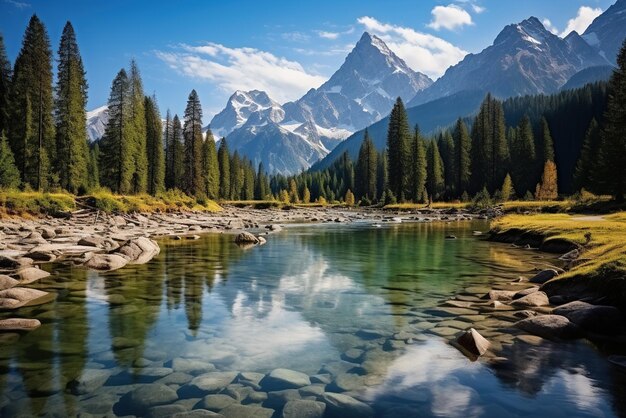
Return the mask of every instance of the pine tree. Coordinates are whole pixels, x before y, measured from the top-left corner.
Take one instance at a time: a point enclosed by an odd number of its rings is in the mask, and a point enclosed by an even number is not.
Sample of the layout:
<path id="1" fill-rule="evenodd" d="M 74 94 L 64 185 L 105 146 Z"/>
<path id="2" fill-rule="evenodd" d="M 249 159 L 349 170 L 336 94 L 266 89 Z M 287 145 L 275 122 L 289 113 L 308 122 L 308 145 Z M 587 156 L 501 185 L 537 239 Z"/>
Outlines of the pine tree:
<path id="1" fill-rule="evenodd" d="M 100 153 L 100 149 L 97 141 L 89 151 L 89 157 L 87 169 L 87 186 L 88 190 L 92 190 L 96 189 L 100 187 L 99 173 L 100 173 L 98 162 Z"/>
<path id="2" fill-rule="evenodd" d="M 411 138 L 407 115 L 401 98 L 398 98 L 390 114 L 387 138 L 388 171 L 389 187 L 398 198 L 402 200 L 411 195 L 410 173 L 409 166 L 411 159 Z"/>
<path id="3" fill-rule="evenodd" d="M 156 97 L 145 97 L 144 109 L 145 113 L 146 139 L 147 165 L 147 174 L 148 178 L 147 191 L 150 195 L 155 195 L 165 190 L 165 161 L 162 134 L 163 130 L 161 118 L 156 100 Z"/>
<path id="4" fill-rule="evenodd" d="M 382 151 L 379 155 L 378 160 L 377 178 L 378 180 L 377 185 L 377 189 L 378 195 L 376 196 L 376 200 L 381 200 L 384 191 L 388 189 L 388 159 L 386 151 Z"/>
<path id="5" fill-rule="evenodd" d="M 166 116 L 163 128 L 164 149 L 165 153 L 165 185 L 166 189 L 173 189 L 173 157 L 172 159 L 173 151 L 172 119 L 169 108 L 166 112 Z"/>
<path id="6" fill-rule="evenodd" d="M 99 162 L 100 172 L 100 183 L 104 186 L 110 188 L 114 193 L 127 194 L 132 192 L 132 182 L 134 170 L 134 160 L 133 156 L 134 146 L 132 142 L 132 130 L 130 86 L 126 71 L 122 68 L 113 81 L 108 102 L 108 109 L 109 117 L 104 135 L 101 141 Z"/>
<path id="7" fill-rule="evenodd" d="M 574 174 L 574 185 L 576 190 L 580 190 L 584 188 L 591 191 L 597 191 L 595 179 L 597 175 L 597 170 L 598 157 L 597 153 L 600 140 L 600 127 L 594 117 L 591 121 L 583 142 L 579 158 L 577 162 Z"/>
<path id="8" fill-rule="evenodd" d="M 512 179 L 509 173 L 507 173 L 500 191 L 501 197 L 504 202 L 508 201 L 511 197 L 515 195 L 515 192 L 513 184 Z"/>
<path id="9" fill-rule="evenodd" d="M 466 125 L 460 117 L 456 123 L 453 135 L 455 158 L 455 189 L 458 196 L 469 190 L 471 174 L 470 166 L 471 166 L 470 154 L 471 146 L 471 140 Z"/>
<path id="10" fill-rule="evenodd" d="M 445 194 L 448 198 L 454 197 L 456 192 L 455 183 L 456 176 L 455 169 L 456 166 L 455 161 L 455 153 L 453 137 L 447 129 L 445 132 L 441 134 L 438 143 L 439 150 L 443 161 Z"/>
<path id="11" fill-rule="evenodd" d="M 489 192 L 493 193 L 505 177 L 509 155 L 508 146 L 505 133 L 504 115 L 502 104 L 489 93 L 481 105 L 479 113 L 475 119 L 472 131 L 471 152 L 471 189 L 476 192 L 486 185 Z"/>
<path id="12" fill-rule="evenodd" d="M 13 154 L 9 146 L 5 135 L 0 132 L 0 189 L 7 188 L 17 188 L 20 183 L 20 177 L 19 172 L 16 166 Z"/>
<path id="13" fill-rule="evenodd" d="M 80 187 L 86 187 L 87 173 L 89 154 L 87 139 L 86 114 L 85 109 L 87 98 L 87 82 L 73 27 L 70 22 L 67 22 L 63 31 L 58 52 L 58 60 L 57 83 L 55 91 L 56 147 L 56 169 L 59 174 L 59 180 L 61 187 L 76 194 Z"/>
<path id="14" fill-rule="evenodd" d="M 185 153 L 183 135 L 183 129 L 178 115 L 175 115 L 172 121 L 172 153 L 171 157 L 172 161 L 172 184 L 171 188 L 182 190 L 184 189 L 184 155 Z"/>
<path id="15" fill-rule="evenodd" d="M 555 154 L 554 145 L 548 122 L 545 117 L 542 117 L 541 123 L 542 137 L 541 135 L 542 143 L 542 163 L 549 161 L 555 161 Z"/>
<path id="16" fill-rule="evenodd" d="M 55 153 L 55 138 L 53 112 L 52 71 L 52 54 L 49 40 L 46 29 L 37 16 L 33 15 L 30 20 L 23 39 L 22 48 L 16 58 L 11 89 L 11 106 L 9 139 L 23 183 L 27 184 L 37 189 L 47 189 L 55 179 L 55 174 L 51 169 L 50 161 L 54 159 Z"/>
<path id="17" fill-rule="evenodd" d="M 254 199 L 254 189 L 255 179 L 254 170 L 251 162 L 244 158 L 242 162 L 243 179 L 242 194 L 241 198 L 246 201 Z"/>
<path id="18" fill-rule="evenodd" d="M 289 196 L 290 202 L 295 204 L 300 202 L 300 200 L 298 192 L 297 185 L 294 179 L 292 177 L 289 182 Z"/>
<path id="19" fill-rule="evenodd" d="M 427 154 L 427 189 L 433 200 L 439 200 L 445 191 L 444 170 L 443 162 L 438 147 L 437 142 L 431 140 L 428 145 Z"/>
<path id="20" fill-rule="evenodd" d="M 226 138 L 222 138 L 220 144 L 218 152 L 218 160 L 220 176 L 220 184 L 219 195 L 221 199 L 227 200 L 231 198 L 230 181 L 231 174 L 230 173 L 230 156 L 227 144 Z"/>
<path id="21" fill-rule="evenodd" d="M 517 187 L 517 191 L 523 195 L 528 191 L 533 190 L 538 178 L 536 171 L 536 158 L 535 143 L 530 119 L 526 116 L 521 121 L 513 148 L 512 168 L 513 170 L 513 180 Z"/>
<path id="22" fill-rule="evenodd" d="M 202 172 L 204 180 L 206 195 L 211 199 L 217 199 L 219 195 L 219 187 L 220 177 L 217 153 L 215 142 L 213 135 L 210 129 L 206 133 L 204 142 L 203 143 L 203 157 Z"/>
<path id="23" fill-rule="evenodd" d="M 552 161 L 547 161 L 544 166 L 543 174 L 540 183 L 538 183 L 536 187 L 535 198 L 539 200 L 553 200 L 558 197 L 557 178 L 557 171 L 556 164 Z"/>
<path id="24" fill-rule="evenodd" d="M 202 192 L 204 188 L 202 172 L 202 145 L 203 141 L 202 134 L 202 112 L 199 98 L 196 91 L 192 90 L 188 98 L 187 105 L 185 112 L 185 118 L 183 130 L 185 151 L 184 164 L 184 173 L 185 185 L 184 190 L 189 194 L 196 195 Z"/>
<path id="25" fill-rule="evenodd" d="M 260 162 L 258 168 L 256 178 L 255 187 L 255 191 L 254 195 L 256 200 L 264 200 L 269 192 L 269 186 L 267 183 L 267 177 L 265 172 L 264 167 L 262 162 Z"/>
<path id="26" fill-rule="evenodd" d="M 614 71 L 609 82 L 608 89 L 609 93 L 607 107 L 604 117 L 604 124 L 601 134 L 601 140 L 599 151 L 598 169 L 599 173 L 598 179 L 600 190 L 611 195 L 619 202 L 623 202 L 626 189 L 626 138 L 624 134 L 626 130 L 626 40 L 617 56 L 617 67 Z"/>
<path id="27" fill-rule="evenodd" d="M 12 67 L 7 55 L 2 34 L 0 34 L 0 136 L 2 132 L 8 133 L 10 116 L 10 87 L 12 75 Z"/>
<path id="28" fill-rule="evenodd" d="M 356 199 L 360 200 L 365 197 L 369 200 L 375 200 L 377 195 L 378 154 L 366 128 L 363 142 L 360 149 L 355 172 L 355 185 Z"/>
<path id="29" fill-rule="evenodd" d="M 426 153 L 426 146 L 419 130 L 418 126 L 415 126 L 413 138 L 411 144 L 411 157 L 410 172 L 411 188 L 408 196 L 410 196 L 414 202 L 422 202 L 426 200 L 426 185 L 428 178 L 428 173 L 427 169 L 428 163 Z"/>
<path id="30" fill-rule="evenodd" d="M 307 204 L 310 203 L 311 199 L 311 194 L 309 188 L 305 185 L 303 192 L 303 203 Z"/>
<path id="31" fill-rule="evenodd" d="M 241 160 L 238 151 L 235 151 L 232 156 L 230 162 L 230 199 L 235 200 L 241 200 L 244 179 Z"/>
<path id="32" fill-rule="evenodd" d="M 148 162 L 146 140 L 146 120 L 144 103 L 145 99 L 140 73 L 135 60 L 133 59 L 130 64 L 129 83 L 131 128 L 130 132 L 131 136 L 131 149 L 133 164 L 133 170 L 131 184 L 133 193 L 143 193 L 147 191 L 148 173 Z"/>

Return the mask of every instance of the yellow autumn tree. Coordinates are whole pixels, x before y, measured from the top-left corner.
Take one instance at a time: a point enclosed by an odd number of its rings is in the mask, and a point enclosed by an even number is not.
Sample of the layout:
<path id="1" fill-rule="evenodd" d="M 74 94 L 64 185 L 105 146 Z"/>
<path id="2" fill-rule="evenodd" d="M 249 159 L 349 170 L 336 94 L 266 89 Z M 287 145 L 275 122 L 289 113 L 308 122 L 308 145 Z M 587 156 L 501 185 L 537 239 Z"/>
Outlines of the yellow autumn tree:
<path id="1" fill-rule="evenodd" d="M 289 197 L 291 201 L 291 203 L 295 204 L 300 202 L 297 185 L 294 179 L 292 178 L 289 183 Z"/>
<path id="2" fill-rule="evenodd" d="M 354 195 L 350 189 L 348 189 L 345 196 L 345 202 L 347 206 L 354 206 L 355 202 L 355 198 Z"/>
<path id="3" fill-rule="evenodd" d="M 305 186 L 303 193 L 303 203 L 307 204 L 310 203 L 311 195 L 310 196 L 310 191 L 306 185 Z"/>
<path id="4" fill-rule="evenodd" d="M 557 176 L 557 169 L 556 164 L 552 161 L 546 161 L 543 172 L 542 176 L 541 181 L 536 187 L 535 198 L 539 200 L 553 200 L 558 197 Z"/>
<path id="5" fill-rule="evenodd" d="M 279 200 L 283 203 L 289 204 L 290 202 L 290 198 L 289 194 L 286 190 L 282 189 L 280 192 L 279 196 Z"/>

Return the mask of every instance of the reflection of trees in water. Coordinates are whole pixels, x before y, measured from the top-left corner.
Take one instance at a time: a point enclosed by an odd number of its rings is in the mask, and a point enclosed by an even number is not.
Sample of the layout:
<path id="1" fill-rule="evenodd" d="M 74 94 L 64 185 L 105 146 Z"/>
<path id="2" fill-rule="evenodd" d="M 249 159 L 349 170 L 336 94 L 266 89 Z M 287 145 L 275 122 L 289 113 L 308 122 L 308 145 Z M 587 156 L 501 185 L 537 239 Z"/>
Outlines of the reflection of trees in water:
<path id="1" fill-rule="evenodd" d="M 47 411 L 61 416 L 77 414 L 78 403 L 76 397 L 64 392 L 68 382 L 82 374 L 87 361 L 89 326 L 85 296 L 87 284 L 87 273 L 85 269 L 63 268 L 61 277 L 46 279 L 33 286 L 45 290 L 58 292 L 58 297 L 56 301 L 39 306 L 20 308 L 18 312 L 19 316 L 39 318 L 43 325 L 36 330 L 22 335 L 14 344 L 3 346 L 0 364 L 2 379 L 6 378 L 11 362 L 20 378 L 27 397 L 18 404 L 11 405 L 22 413 L 38 415 Z M 50 402 L 46 397 L 54 394 L 54 402 Z M 3 392 L 7 387 L 0 387 Z"/>

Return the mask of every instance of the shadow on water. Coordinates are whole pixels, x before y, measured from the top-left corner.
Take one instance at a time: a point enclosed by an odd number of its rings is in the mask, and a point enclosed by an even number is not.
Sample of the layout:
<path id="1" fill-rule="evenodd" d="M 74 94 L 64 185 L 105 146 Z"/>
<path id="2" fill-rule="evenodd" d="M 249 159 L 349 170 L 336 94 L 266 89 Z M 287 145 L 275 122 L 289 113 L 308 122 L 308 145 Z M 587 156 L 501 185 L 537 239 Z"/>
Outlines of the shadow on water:
<path id="1" fill-rule="evenodd" d="M 29 334 L 0 334 L 0 402 L 3 416 L 55 414 L 65 416 L 87 411 L 104 416 L 122 395 L 138 385 L 153 382 L 169 372 L 173 359 L 180 358 L 210 362 L 217 370 L 268 372 L 278 366 L 313 374 L 323 370 L 344 375 L 344 383 L 335 381 L 326 390 L 341 390 L 346 381 L 358 381 L 360 396 L 371 404 L 379 416 L 555 416 L 624 416 L 626 377 L 612 368 L 594 346 L 585 342 L 528 344 L 511 336 L 500 354 L 509 360 L 505 362 L 470 362 L 441 338 L 424 330 L 444 320 L 427 312 L 468 287 L 486 289 L 494 278 L 512 279 L 545 261 L 544 255 L 478 240 L 471 231 L 485 228 L 485 224 L 450 224 L 422 223 L 374 228 L 364 225 L 291 227 L 270 237 L 266 245 L 244 250 L 232 244 L 232 235 L 207 235 L 196 241 L 161 240 L 161 254 L 149 263 L 103 274 L 63 265 L 52 265 L 53 275 L 36 286 L 59 293 L 57 300 L 49 304 L 18 310 L 19 316 L 39 318 L 43 326 Z M 110 371 L 110 378 L 94 394 L 75 396 L 66 387 L 70 381 L 93 369 Z M 357 363 L 345 363 L 347 351 L 363 352 Z M 409 345 L 392 336 L 405 332 L 415 337 Z M 451 232 L 457 240 L 444 239 Z"/>

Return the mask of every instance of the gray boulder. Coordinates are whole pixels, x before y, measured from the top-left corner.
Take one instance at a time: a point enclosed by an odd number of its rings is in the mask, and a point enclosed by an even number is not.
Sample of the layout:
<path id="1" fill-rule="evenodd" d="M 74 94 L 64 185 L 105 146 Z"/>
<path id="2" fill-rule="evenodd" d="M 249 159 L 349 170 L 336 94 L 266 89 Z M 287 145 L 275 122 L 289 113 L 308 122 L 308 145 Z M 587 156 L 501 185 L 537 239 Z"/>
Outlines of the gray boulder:
<path id="1" fill-rule="evenodd" d="M 622 330 L 624 326 L 624 318 L 620 310 L 613 306 L 594 305 L 580 301 L 575 301 L 560 306 L 554 309 L 554 314 L 561 315 L 567 318 L 572 322 L 587 331 L 605 334 L 614 334 Z"/>
<path id="2" fill-rule="evenodd" d="M 238 373 L 236 372 L 209 372 L 196 377 L 190 382 L 179 389 L 178 394 L 183 398 L 187 398 L 202 397 L 210 394 L 219 392 L 231 383 L 237 377 Z"/>
<path id="3" fill-rule="evenodd" d="M 15 287 L 7 290 L 0 291 L 0 309 L 15 309 L 24 306 L 31 306 L 46 303 L 54 299 L 56 295 L 52 293 L 45 292 L 40 290 L 28 288 Z"/>
<path id="4" fill-rule="evenodd" d="M 114 412 L 118 415 L 145 415 L 150 408 L 155 406 L 169 404 L 179 399 L 175 391 L 169 387 L 161 384 L 153 383 L 142 385 L 124 395 L 114 407 Z"/>
<path id="5" fill-rule="evenodd" d="M 230 396 L 223 394 L 211 394 L 204 397 L 195 407 L 212 411 L 217 412 L 238 401 Z"/>
<path id="6" fill-rule="evenodd" d="M 579 327 L 573 323 L 569 321 L 566 317 L 558 315 L 543 315 L 525 319 L 515 323 L 515 327 L 521 329 L 534 335 L 553 340 L 558 339 L 571 339 L 580 337 L 581 333 Z"/>
<path id="7" fill-rule="evenodd" d="M 232 404 L 220 411 L 220 414 L 227 418 L 271 418 L 275 411 L 272 409 L 260 407 L 235 404 Z"/>
<path id="8" fill-rule="evenodd" d="M 260 383 L 263 388 L 268 391 L 274 391 L 286 389 L 297 389 L 301 387 L 310 385 L 311 383 L 308 375 L 300 372 L 282 368 L 278 368 L 269 373 Z"/>
<path id="9" fill-rule="evenodd" d="M 1 275 L 0 273 L 0 290 L 4 290 L 12 288 L 18 285 L 19 281 L 6 275 Z"/>
<path id="10" fill-rule="evenodd" d="M 259 239 L 255 236 L 249 232 L 243 231 L 238 234 L 235 238 L 235 243 L 238 244 L 257 244 L 259 243 Z"/>
<path id="11" fill-rule="evenodd" d="M 37 328 L 41 325 L 40 321 L 36 319 L 16 318 L 9 318 L 5 319 L 0 319 L 0 332 L 11 331 L 29 331 Z"/>
<path id="12" fill-rule="evenodd" d="M 74 395 L 81 395 L 91 393 L 102 387 L 111 375 L 111 371 L 104 369 L 86 369 L 81 375 L 68 383 L 67 387 Z"/>
<path id="13" fill-rule="evenodd" d="M 326 404 L 326 408 L 329 416 L 334 417 L 374 417 L 374 410 L 368 405 L 350 396 L 342 394 L 325 392 L 322 396 L 322 401 Z"/>
<path id="14" fill-rule="evenodd" d="M 549 305 L 549 299 L 546 293 L 541 291 L 537 291 L 529 294 L 518 299 L 513 300 L 510 305 L 521 307 L 538 307 L 545 306 Z"/>
<path id="15" fill-rule="evenodd" d="M 529 282 L 539 284 L 543 284 L 557 276 L 558 276 L 558 272 L 556 270 L 552 269 L 547 269 L 538 273 L 529 280 Z"/>
<path id="16" fill-rule="evenodd" d="M 472 357 L 479 357 L 486 353 L 490 346 L 490 342 L 483 337 L 480 333 L 473 328 L 470 328 L 469 330 L 462 333 L 455 341 L 455 346 L 462 348 L 461 352 L 462 351 L 469 353 Z"/>
<path id="17" fill-rule="evenodd" d="M 129 260 L 130 264 L 144 264 L 148 262 L 153 258 L 160 253 L 160 248 L 156 242 L 146 237 L 139 237 L 128 242 L 115 251 L 116 253 L 125 257 Z"/>
<path id="18" fill-rule="evenodd" d="M 326 404 L 322 402 L 311 400 L 291 400 L 286 403 L 283 409 L 282 416 L 284 418 L 323 418 L 326 407 Z"/>
<path id="19" fill-rule="evenodd" d="M 110 271 L 119 269 L 127 265 L 129 261 L 128 259 L 120 255 L 112 254 L 93 254 L 87 261 L 84 265 L 88 268 L 95 270 L 106 271 Z"/>

